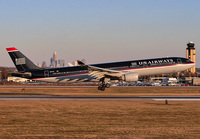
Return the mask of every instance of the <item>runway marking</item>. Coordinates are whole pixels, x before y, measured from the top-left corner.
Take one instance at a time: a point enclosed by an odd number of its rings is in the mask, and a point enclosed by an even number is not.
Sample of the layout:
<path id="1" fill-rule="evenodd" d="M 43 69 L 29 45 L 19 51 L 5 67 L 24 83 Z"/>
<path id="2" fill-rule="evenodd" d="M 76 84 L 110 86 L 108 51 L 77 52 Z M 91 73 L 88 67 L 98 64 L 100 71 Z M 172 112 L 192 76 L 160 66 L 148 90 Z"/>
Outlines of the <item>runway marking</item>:
<path id="1" fill-rule="evenodd" d="M 154 99 L 152 100 L 159 101 L 166 101 L 164 100 L 173 101 L 200 101 L 200 99 Z"/>

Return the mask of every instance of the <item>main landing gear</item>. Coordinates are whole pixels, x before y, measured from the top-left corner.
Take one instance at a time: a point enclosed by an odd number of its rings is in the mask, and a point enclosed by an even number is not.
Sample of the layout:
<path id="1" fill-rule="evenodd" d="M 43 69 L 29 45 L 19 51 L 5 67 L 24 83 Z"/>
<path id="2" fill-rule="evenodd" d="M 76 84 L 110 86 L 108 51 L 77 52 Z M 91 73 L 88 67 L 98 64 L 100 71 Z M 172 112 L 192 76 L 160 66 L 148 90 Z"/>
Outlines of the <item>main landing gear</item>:
<path id="1" fill-rule="evenodd" d="M 100 83 L 101 82 L 99 86 L 98 85 L 98 90 L 104 91 L 106 89 L 104 88 L 109 88 L 111 85 L 109 83 L 105 82 L 105 78 L 101 78 L 103 79 L 100 79 Z"/>

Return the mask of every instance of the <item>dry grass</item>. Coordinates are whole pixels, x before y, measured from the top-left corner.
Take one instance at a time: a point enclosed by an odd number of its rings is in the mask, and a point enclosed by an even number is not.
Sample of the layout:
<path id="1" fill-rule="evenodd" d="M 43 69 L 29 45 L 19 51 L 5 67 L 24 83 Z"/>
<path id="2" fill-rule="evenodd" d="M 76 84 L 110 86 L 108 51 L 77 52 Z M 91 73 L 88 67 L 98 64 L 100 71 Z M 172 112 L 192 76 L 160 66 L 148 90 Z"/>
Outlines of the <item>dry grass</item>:
<path id="1" fill-rule="evenodd" d="M 200 88 L 189 88 L 185 87 L 177 88 L 149 88 L 143 87 L 145 88 L 109 88 L 104 91 L 98 91 L 97 88 L 26 88 L 25 92 L 22 93 L 27 94 L 31 93 L 34 94 L 54 95 L 83 95 L 87 96 L 94 95 L 100 96 L 113 95 L 117 96 L 118 95 L 123 95 L 128 96 L 130 95 L 135 96 L 146 95 L 144 96 L 150 95 L 148 96 L 163 95 L 171 95 L 175 96 L 180 95 L 200 95 Z M 0 88 L 0 96 L 1 94 L 2 93 L 21 93 L 22 88 Z"/>
<path id="2" fill-rule="evenodd" d="M 200 138 L 200 102 L 172 102 L 168 105 L 164 105 L 164 102 L 148 101 L 145 102 L 137 101 L 64 101 L 0 101 L 0 137 L 61 137 L 98 138 L 140 138 L 149 137 L 156 138 L 154 137 L 163 138 Z"/>
<path id="3" fill-rule="evenodd" d="M 169 101 L 169 105 L 164 105 L 164 102 L 160 101 L 0 101 L 0 136 L 3 138 L 38 138 L 42 137 L 47 138 L 51 137 L 56 138 L 104 138 L 200 138 L 200 101 Z M 200 88 L 112 88 L 108 89 L 104 92 L 98 91 L 94 88 L 27 88 L 25 93 L 37 93 L 59 95 L 200 95 Z M 0 88 L 0 93 L 21 93 L 21 88 Z"/>

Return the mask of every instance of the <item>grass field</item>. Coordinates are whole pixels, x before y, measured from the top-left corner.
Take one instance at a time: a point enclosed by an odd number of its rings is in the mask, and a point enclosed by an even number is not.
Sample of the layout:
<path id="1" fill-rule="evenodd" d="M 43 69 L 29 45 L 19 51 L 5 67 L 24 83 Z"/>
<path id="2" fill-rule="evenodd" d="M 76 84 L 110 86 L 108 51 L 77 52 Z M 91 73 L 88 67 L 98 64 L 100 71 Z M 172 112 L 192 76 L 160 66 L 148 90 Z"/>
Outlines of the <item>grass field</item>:
<path id="1" fill-rule="evenodd" d="M 22 93 L 25 95 L 30 93 L 33 94 L 38 95 L 36 94 L 53 95 L 65 95 L 69 96 L 74 95 L 74 96 L 79 95 L 87 96 L 94 95 L 100 96 L 113 95 L 118 96 L 116 95 L 121 95 L 130 96 L 128 95 L 137 96 L 146 95 L 150 96 L 163 95 L 177 96 L 182 95 L 200 95 L 200 87 L 189 88 L 185 87 L 175 88 L 177 87 L 163 87 L 165 88 L 159 87 L 158 88 L 152 87 L 147 87 L 125 88 L 108 88 L 104 91 L 100 91 L 96 89 L 98 88 L 27 88 L 26 87 L 25 92 L 21 92 L 21 91 L 23 87 L 19 88 L 0 88 L 0 96 L 2 92 L 3 93 Z"/>
<path id="2" fill-rule="evenodd" d="M 200 101 L 170 101 L 168 105 L 164 105 L 164 102 L 160 101 L 0 101 L 0 136 L 3 138 L 26 138 L 30 137 L 35 138 L 45 137 L 62 138 L 64 137 L 69 138 L 143 138 L 200 138 Z M 37 93 L 63 95 L 75 95 L 80 94 L 87 95 L 91 94 L 92 95 L 115 95 L 115 93 L 118 95 L 144 95 L 148 94 L 153 95 L 157 95 L 161 94 L 166 95 L 198 95 L 200 90 L 197 88 L 132 88 L 111 88 L 100 94 L 95 88 L 84 88 L 74 89 L 66 88 L 62 89 L 46 88 L 39 89 L 33 88 L 28 88 L 24 93 Z M 1 93 L 5 93 L 21 92 L 20 88 L 0 88 Z"/>

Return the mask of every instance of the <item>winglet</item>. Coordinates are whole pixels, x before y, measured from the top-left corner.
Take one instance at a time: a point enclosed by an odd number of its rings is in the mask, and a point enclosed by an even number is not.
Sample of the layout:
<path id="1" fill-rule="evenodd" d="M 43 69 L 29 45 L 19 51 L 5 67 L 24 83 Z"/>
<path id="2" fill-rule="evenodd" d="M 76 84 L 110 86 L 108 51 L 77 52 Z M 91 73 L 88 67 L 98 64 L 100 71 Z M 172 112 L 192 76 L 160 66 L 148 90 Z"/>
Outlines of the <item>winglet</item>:
<path id="1" fill-rule="evenodd" d="M 81 62 L 83 61 L 77 60 L 78 64 L 83 67 L 84 66 L 86 66 L 85 63 Z"/>
<path id="2" fill-rule="evenodd" d="M 7 48 L 5 49 L 9 52 L 18 51 L 15 47 L 9 47 L 11 48 Z"/>

